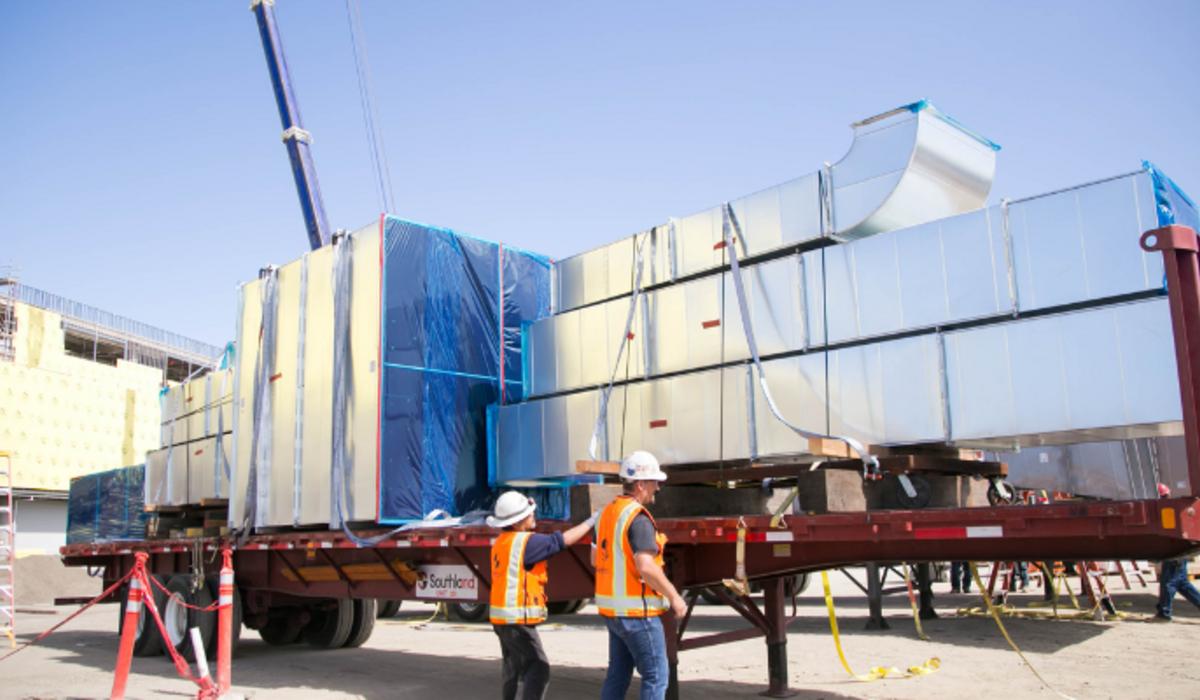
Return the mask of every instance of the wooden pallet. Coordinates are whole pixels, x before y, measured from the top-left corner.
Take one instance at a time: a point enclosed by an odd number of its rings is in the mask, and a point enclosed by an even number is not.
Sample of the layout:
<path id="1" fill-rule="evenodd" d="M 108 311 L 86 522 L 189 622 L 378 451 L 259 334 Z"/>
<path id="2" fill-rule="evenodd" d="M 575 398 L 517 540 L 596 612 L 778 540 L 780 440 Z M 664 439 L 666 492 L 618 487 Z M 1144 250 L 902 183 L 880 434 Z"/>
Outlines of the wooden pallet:
<path id="1" fill-rule="evenodd" d="M 203 499 L 197 504 L 175 505 L 147 505 L 144 509 L 148 516 L 146 522 L 146 539 L 153 540 L 222 536 L 229 534 L 227 523 L 227 499 Z"/>

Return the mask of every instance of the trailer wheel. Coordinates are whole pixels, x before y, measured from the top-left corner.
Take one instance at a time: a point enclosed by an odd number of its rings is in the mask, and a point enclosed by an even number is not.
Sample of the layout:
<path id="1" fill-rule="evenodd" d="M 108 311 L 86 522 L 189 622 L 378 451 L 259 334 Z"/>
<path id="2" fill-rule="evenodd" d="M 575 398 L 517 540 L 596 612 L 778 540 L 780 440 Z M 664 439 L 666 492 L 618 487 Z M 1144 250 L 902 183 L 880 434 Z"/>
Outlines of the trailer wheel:
<path id="1" fill-rule="evenodd" d="M 788 581 L 788 588 L 792 595 L 798 596 L 804 593 L 811 583 L 811 575 L 808 573 L 793 575 Z"/>
<path id="2" fill-rule="evenodd" d="M 932 499 L 932 489 L 930 483 L 925 479 L 919 476 L 909 475 L 909 480 L 916 494 L 910 497 L 902 486 L 896 491 L 897 499 L 902 508 L 912 510 L 924 508 L 928 506 Z"/>
<path id="3" fill-rule="evenodd" d="M 488 617 L 489 611 L 489 604 L 481 602 L 472 603 L 466 602 L 447 603 L 449 611 L 461 620 L 469 622 L 477 622 Z"/>
<path id="4" fill-rule="evenodd" d="M 293 644 L 299 639 L 303 627 L 300 623 L 296 615 L 287 614 L 279 617 L 270 618 L 266 625 L 258 630 L 259 634 L 263 641 L 272 646 L 285 646 Z"/>
<path id="5" fill-rule="evenodd" d="M 162 637 L 157 625 L 152 619 L 148 608 L 144 605 L 138 617 L 138 627 L 133 648 L 133 656 L 144 657 L 156 656 L 163 654 L 165 650 L 162 641 Z M 166 599 L 166 594 L 152 582 L 150 591 L 143 595 L 153 595 L 156 609 L 161 612 L 165 607 Z M 127 588 L 125 598 L 121 599 L 118 633 L 123 631 L 128 594 Z M 165 586 L 166 582 L 161 575 L 150 575 L 157 581 Z"/>
<path id="6" fill-rule="evenodd" d="M 1015 502 L 1016 499 L 1014 487 L 1006 481 L 1001 482 L 1009 495 L 1006 499 L 997 489 L 995 483 L 990 483 L 987 492 L 987 498 L 990 505 L 997 506 L 1009 505 Z"/>
<path id="7" fill-rule="evenodd" d="M 302 634 L 305 642 L 314 647 L 325 649 L 341 648 L 350 637 L 351 629 L 355 618 L 353 601 L 348 598 L 329 601 L 327 609 L 313 611 L 311 621 L 304 627 Z"/>
<path id="8" fill-rule="evenodd" d="M 401 608 L 402 601 L 396 600 L 377 599 L 377 619 L 385 619 L 393 617 L 398 613 Z"/>
<path id="9" fill-rule="evenodd" d="M 347 648 L 356 648 L 362 646 L 369 638 L 373 631 L 377 615 L 377 601 L 373 599 L 358 599 L 353 601 L 353 620 L 348 638 L 343 646 Z"/>
<path id="10" fill-rule="evenodd" d="M 235 586 L 232 601 L 231 642 L 230 647 L 231 655 L 236 651 L 240 638 L 243 621 L 243 614 L 240 591 Z M 210 596 L 215 600 L 219 600 L 220 574 L 210 574 L 205 581 Z M 219 610 L 216 614 L 217 618 L 214 634 L 207 650 L 209 660 L 215 659 L 218 653 L 219 639 Z"/>
<path id="11" fill-rule="evenodd" d="M 213 600 L 204 584 L 197 590 L 192 589 L 191 575 L 176 575 L 170 579 L 167 585 L 168 596 L 162 613 L 163 621 L 171 643 L 177 652 L 190 662 L 195 662 L 196 652 L 192 645 L 189 631 L 193 626 L 199 629 L 203 647 L 207 648 L 214 635 L 216 616 L 214 612 L 202 612 L 196 608 L 205 608 L 212 604 Z"/>

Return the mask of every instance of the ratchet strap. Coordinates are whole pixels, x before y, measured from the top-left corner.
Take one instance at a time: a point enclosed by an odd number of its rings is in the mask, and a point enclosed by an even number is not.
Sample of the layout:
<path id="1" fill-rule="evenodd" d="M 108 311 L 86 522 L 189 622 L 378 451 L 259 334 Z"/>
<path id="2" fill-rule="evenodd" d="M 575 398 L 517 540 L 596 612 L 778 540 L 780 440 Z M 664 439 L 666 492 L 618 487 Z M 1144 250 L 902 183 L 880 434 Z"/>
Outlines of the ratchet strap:
<path id="1" fill-rule="evenodd" d="M 1066 695 L 1051 686 L 1034 668 L 1015 644 L 1007 632 L 1000 619 L 992 602 L 983 585 L 974 562 L 969 563 L 973 578 L 978 590 L 984 591 L 984 600 L 990 616 L 994 619 L 1005 639 L 1025 664 L 1044 686 L 1066 700 L 1075 700 L 1070 696 Z"/>
<path id="2" fill-rule="evenodd" d="M 833 600 L 827 571 L 821 572 L 826 604 L 828 610 L 831 630 L 839 658 L 844 669 L 854 678 L 863 682 L 873 682 L 889 677 L 901 679 L 932 674 L 940 668 L 940 659 L 933 657 L 920 666 L 910 666 L 905 673 L 894 667 L 872 667 L 868 673 L 863 675 L 855 674 L 848 665 L 841 645 Z"/>
<path id="3" fill-rule="evenodd" d="M 746 580 L 745 565 L 745 555 L 746 529 L 744 524 L 740 524 L 737 533 L 735 579 L 723 579 L 724 585 L 741 598 L 750 595 L 749 586 Z"/>
<path id="4" fill-rule="evenodd" d="M 745 240 L 729 204 L 725 202 L 722 206 L 722 227 L 724 250 L 728 251 L 732 277 L 746 341 L 756 370 L 761 390 L 768 407 L 775 418 L 804 439 L 830 439 L 843 442 L 853 450 L 864 463 L 864 473 L 874 478 L 879 475 L 879 465 L 877 459 L 871 455 L 863 444 L 853 438 L 841 436 L 831 436 L 804 430 L 789 423 L 781 414 L 771 394 L 760 358 L 741 274 L 739 261 L 734 240 Z"/>
<path id="5" fill-rule="evenodd" d="M 903 569 L 914 620 L 918 635 L 923 641 L 931 641 L 930 637 L 924 633 L 921 624 L 918 606 L 915 597 L 910 575 L 909 567 L 906 562 L 901 564 Z"/>
<path id="6" fill-rule="evenodd" d="M 601 392 L 600 403 L 597 413 L 597 418 L 589 444 L 588 452 L 591 460 L 598 460 L 597 451 L 599 439 L 607 424 L 607 409 L 613 386 L 623 358 L 628 341 L 632 338 L 631 334 L 632 326 L 638 302 L 643 292 L 641 286 L 643 267 L 643 255 L 645 243 L 653 237 L 653 231 L 637 245 L 633 289 L 629 309 L 616 360 L 607 386 Z"/>

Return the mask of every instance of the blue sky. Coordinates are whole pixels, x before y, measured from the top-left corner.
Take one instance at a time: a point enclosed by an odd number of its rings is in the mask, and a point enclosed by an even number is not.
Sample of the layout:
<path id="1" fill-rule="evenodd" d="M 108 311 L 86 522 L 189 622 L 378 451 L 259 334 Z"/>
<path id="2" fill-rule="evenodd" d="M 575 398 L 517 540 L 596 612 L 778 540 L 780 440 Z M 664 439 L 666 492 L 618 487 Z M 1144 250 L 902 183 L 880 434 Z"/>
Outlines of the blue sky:
<path id="1" fill-rule="evenodd" d="M 1200 3 L 1194 2 L 724 2 L 493 3 L 360 0 L 398 214 L 560 258 L 809 172 L 844 155 L 852 139 L 849 123 L 922 98 L 1003 146 L 992 196 L 1016 198 L 1133 170 L 1151 159 L 1194 196 L 1200 194 L 1200 142 L 1197 138 Z M 17 263 L 25 283 L 217 345 L 233 336 L 236 287 L 266 263 L 285 264 L 308 248 L 261 47 L 247 0 L 159 4 L 79 1 L 0 4 L 0 264 Z M 381 209 L 369 160 L 344 1 L 278 0 L 276 9 L 332 226 L 353 229 L 377 219 Z"/>

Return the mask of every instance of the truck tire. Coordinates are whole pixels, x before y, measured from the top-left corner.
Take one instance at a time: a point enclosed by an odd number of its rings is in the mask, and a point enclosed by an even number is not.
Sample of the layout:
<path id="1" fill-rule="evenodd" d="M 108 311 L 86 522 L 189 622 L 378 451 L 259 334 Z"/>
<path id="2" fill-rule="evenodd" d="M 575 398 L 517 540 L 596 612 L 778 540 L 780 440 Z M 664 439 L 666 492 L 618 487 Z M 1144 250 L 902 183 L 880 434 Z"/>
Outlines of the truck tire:
<path id="1" fill-rule="evenodd" d="M 461 620 L 469 622 L 477 622 L 485 619 L 488 617 L 490 609 L 488 604 L 483 602 L 451 602 L 447 604 L 449 612 Z"/>
<path id="2" fill-rule="evenodd" d="M 575 600 L 568 600 L 564 601 L 548 601 L 546 606 L 548 615 L 561 615 L 570 614 L 576 611 L 579 601 Z"/>
<path id="3" fill-rule="evenodd" d="M 402 601 L 395 600 L 377 599 L 377 619 L 385 619 L 393 617 L 398 613 L 401 608 Z"/>
<path id="4" fill-rule="evenodd" d="M 808 572 L 792 576 L 788 586 L 793 595 L 799 596 L 804 593 L 808 588 L 811 582 L 811 576 Z"/>
<path id="5" fill-rule="evenodd" d="M 170 637 L 168 643 L 173 644 L 176 651 L 190 662 L 195 662 L 196 651 L 192 646 L 189 630 L 194 627 L 199 629 L 203 647 L 201 653 L 207 648 L 215 633 L 216 612 L 203 612 L 193 608 L 203 608 L 212 604 L 213 600 L 206 587 L 202 585 L 197 591 L 192 589 L 191 575 L 177 575 L 172 577 L 167 584 L 168 597 L 162 613 L 164 624 Z"/>
<path id="6" fill-rule="evenodd" d="M 310 622 L 304 627 L 302 634 L 304 641 L 311 646 L 322 649 L 333 649 L 342 647 L 349 638 L 355 617 L 353 600 L 349 598 L 330 600 L 328 606 L 323 610 L 314 610 Z"/>
<path id="7" fill-rule="evenodd" d="M 235 586 L 232 604 L 231 640 L 230 647 L 232 656 L 236 651 L 240 638 L 243 621 L 243 615 L 240 592 Z M 212 638 L 207 650 L 208 660 L 216 659 L 219 643 L 219 609 L 216 615 L 216 624 Z M 210 574 L 205 581 L 210 596 L 215 600 L 219 600 L 220 574 Z"/>
<path id="8" fill-rule="evenodd" d="M 138 618 L 138 628 L 133 647 L 133 656 L 146 657 L 161 655 L 165 652 L 160 631 L 147 606 L 143 606 Z M 143 595 L 153 595 L 156 609 L 161 612 L 165 608 L 166 594 L 152 582 L 150 591 Z M 128 587 L 125 597 L 121 599 L 118 633 L 123 632 L 128 594 Z M 160 584 L 166 585 L 165 578 L 159 575 L 150 575 Z"/>
<path id="9" fill-rule="evenodd" d="M 373 631 L 377 615 L 377 600 L 369 598 L 353 600 L 353 620 L 348 638 L 343 646 L 347 648 L 356 648 L 362 646 L 369 638 Z"/>
<path id="10" fill-rule="evenodd" d="M 263 641 L 272 646 L 287 646 L 293 644 L 300 638 L 303 627 L 295 615 L 287 614 L 282 616 L 270 618 L 267 624 L 258 630 L 259 634 Z"/>

